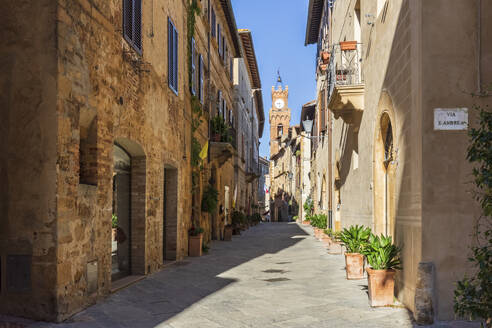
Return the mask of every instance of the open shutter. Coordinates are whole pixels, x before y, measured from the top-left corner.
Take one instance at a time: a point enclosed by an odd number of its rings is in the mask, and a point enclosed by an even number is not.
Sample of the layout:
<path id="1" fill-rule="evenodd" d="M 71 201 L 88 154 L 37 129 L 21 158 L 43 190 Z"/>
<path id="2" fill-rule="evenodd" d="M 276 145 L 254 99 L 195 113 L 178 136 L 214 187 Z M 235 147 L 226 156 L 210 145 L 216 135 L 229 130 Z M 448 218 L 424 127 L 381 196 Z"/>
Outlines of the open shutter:
<path id="1" fill-rule="evenodd" d="M 175 89 L 177 93 L 178 91 L 178 60 L 179 56 L 178 51 L 178 33 L 176 29 L 174 27 L 174 75 Z"/>
<path id="2" fill-rule="evenodd" d="M 203 69 L 204 69 L 203 62 L 203 58 L 201 54 L 199 57 L 199 99 L 202 104 L 204 103 L 204 77 L 203 79 L 204 74 Z"/>
<path id="3" fill-rule="evenodd" d="M 141 15 L 142 15 L 141 8 L 142 5 L 141 0 L 133 0 L 134 2 L 133 21 L 133 42 L 135 46 L 138 50 L 142 50 L 142 46 L 141 23 L 142 18 Z"/>
<path id="4" fill-rule="evenodd" d="M 191 41 L 191 64 L 190 62 L 191 68 L 191 94 L 194 95 L 196 94 L 196 75 L 195 56 L 195 40 L 192 36 Z"/>
<path id="5" fill-rule="evenodd" d="M 174 89 L 174 36 L 174 31 L 171 20 L 168 17 L 168 83 L 170 87 L 170 88 Z"/>
<path id="6" fill-rule="evenodd" d="M 216 38 L 216 16 L 214 8 L 212 6 L 211 11 L 211 33 L 212 37 Z"/>

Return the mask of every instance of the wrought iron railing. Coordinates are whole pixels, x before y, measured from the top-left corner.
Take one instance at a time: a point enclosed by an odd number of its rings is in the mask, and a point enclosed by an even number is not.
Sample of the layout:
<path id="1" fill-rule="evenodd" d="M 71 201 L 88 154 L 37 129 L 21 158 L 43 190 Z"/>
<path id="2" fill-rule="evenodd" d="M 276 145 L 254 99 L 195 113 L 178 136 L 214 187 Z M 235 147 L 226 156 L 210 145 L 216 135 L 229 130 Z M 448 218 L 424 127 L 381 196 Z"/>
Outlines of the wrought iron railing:
<path id="1" fill-rule="evenodd" d="M 339 44 L 333 45 L 330 54 L 330 60 L 327 72 L 328 90 L 329 94 L 328 98 L 329 100 L 335 86 L 343 85 L 347 86 L 352 85 L 359 85 L 364 83 L 364 80 L 362 68 L 362 43 L 344 44 Z"/>

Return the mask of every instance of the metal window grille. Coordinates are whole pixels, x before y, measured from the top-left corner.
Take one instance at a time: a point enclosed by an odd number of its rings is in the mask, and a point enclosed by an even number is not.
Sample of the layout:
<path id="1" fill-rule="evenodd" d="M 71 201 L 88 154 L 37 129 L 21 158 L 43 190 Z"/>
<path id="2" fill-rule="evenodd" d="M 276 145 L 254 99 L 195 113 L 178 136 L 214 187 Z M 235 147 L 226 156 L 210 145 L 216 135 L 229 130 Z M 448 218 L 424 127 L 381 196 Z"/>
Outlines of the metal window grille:
<path id="1" fill-rule="evenodd" d="M 178 91 L 178 33 L 175 27 L 170 18 L 168 18 L 168 80 L 169 86 L 177 95 Z"/>
<path id="2" fill-rule="evenodd" d="M 139 53 L 141 54 L 142 48 L 142 40 L 141 29 L 142 21 L 141 4 L 141 0 L 123 0 L 123 32 L 125 40 Z"/>
<path id="3" fill-rule="evenodd" d="M 196 77 L 195 52 L 195 40 L 192 36 L 191 41 L 191 59 L 190 57 L 191 63 L 191 94 L 194 95 L 196 94 Z"/>

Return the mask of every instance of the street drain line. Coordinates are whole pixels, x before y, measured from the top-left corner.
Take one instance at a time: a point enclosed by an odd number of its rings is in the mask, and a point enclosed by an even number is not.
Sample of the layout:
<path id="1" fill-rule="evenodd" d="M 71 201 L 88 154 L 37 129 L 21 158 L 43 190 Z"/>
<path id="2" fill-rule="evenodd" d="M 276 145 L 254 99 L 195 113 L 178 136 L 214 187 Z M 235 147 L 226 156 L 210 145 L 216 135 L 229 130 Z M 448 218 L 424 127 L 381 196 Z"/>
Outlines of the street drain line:
<path id="1" fill-rule="evenodd" d="M 291 280 L 292 279 L 284 278 L 273 278 L 269 279 L 264 279 L 264 281 L 269 282 L 278 282 Z"/>
<path id="2" fill-rule="evenodd" d="M 261 272 L 268 273 L 280 273 L 282 274 L 287 272 L 289 271 L 278 269 L 267 269 L 269 270 L 265 270 Z"/>

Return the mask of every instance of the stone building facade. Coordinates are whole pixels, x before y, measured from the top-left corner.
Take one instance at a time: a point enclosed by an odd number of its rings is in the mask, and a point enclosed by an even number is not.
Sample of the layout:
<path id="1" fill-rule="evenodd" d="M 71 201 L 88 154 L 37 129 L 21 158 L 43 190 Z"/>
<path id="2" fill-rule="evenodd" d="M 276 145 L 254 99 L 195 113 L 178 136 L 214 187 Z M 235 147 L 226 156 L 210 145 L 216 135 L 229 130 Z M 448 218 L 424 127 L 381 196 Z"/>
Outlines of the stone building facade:
<path id="1" fill-rule="evenodd" d="M 299 138 L 301 130 L 300 126 L 290 126 L 291 110 L 288 106 L 288 99 L 289 91 L 288 86 L 283 87 L 282 81 L 279 75 L 276 87 L 272 87 L 272 107 L 270 110 L 270 166 L 269 170 L 270 180 L 270 186 L 269 190 L 270 200 L 271 221 L 275 222 L 288 221 L 297 214 L 297 209 L 299 206 L 299 195 L 296 195 L 297 187 L 300 182 L 297 172 L 300 159 L 300 140 Z"/>
<path id="2" fill-rule="evenodd" d="M 3 191 L 0 200 L 0 313 L 53 321 L 61 321 L 107 295 L 125 277 L 143 276 L 160 270 L 165 262 L 183 259 L 188 253 L 188 229 L 195 223 L 205 228 L 205 241 L 220 237 L 230 205 L 227 192 L 234 184 L 233 149 L 221 143 L 209 143 L 209 118 L 220 113 L 230 120 L 234 109 L 233 59 L 241 54 L 239 39 L 230 1 L 140 0 L 90 1 L 9 1 L 2 12 L 0 25 L 5 33 L 1 49 L 2 116 L 0 134 L 4 140 L 0 170 Z M 208 183 L 214 183 L 219 191 L 220 211 L 212 216 L 200 210 L 201 192 Z M 198 179 L 192 180 L 194 138 L 202 151 L 208 142 L 208 153 L 202 161 Z M 187 31 L 190 9 L 198 8 L 193 34 Z M 204 116 L 194 132 L 191 125 L 196 113 L 194 103 Z"/>
<path id="3" fill-rule="evenodd" d="M 454 284 L 467 270 L 467 252 L 464 246 L 471 243 L 470 236 L 478 211 L 467 186 L 472 168 L 465 159 L 468 140 L 466 123 L 454 130 L 440 127 L 437 118 L 440 112 L 462 115 L 467 108 L 467 124 L 477 124 L 473 106 L 490 104 L 490 95 L 485 92 L 484 85 L 492 81 L 492 44 L 484 42 L 491 37 L 491 3 L 486 1 L 464 1 L 356 0 L 338 1 L 310 0 L 305 44 L 317 44 L 317 104 L 314 134 L 328 136 L 313 148 L 313 173 L 317 179 L 313 193 L 318 212 L 324 210 L 323 203 L 332 212 L 335 229 L 363 223 L 375 232 L 393 236 L 396 243 L 403 246 L 403 270 L 398 273 L 395 294 L 413 313 L 419 323 L 429 323 L 435 318 L 441 320 L 454 319 L 452 307 Z"/>
<path id="4" fill-rule="evenodd" d="M 265 213 L 269 211 L 269 207 L 267 193 L 268 188 L 267 185 L 267 177 L 269 174 L 269 162 L 266 158 L 259 156 L 259 174 L 260 176 L 258 182 L 258 203 L 261 214 Z"/>
<path id="5" fill-rule="evenodd" d="M 242 57 L 234 58 L 234 79 L 236 114 L 236 121 L 234 126 L 237 131 L 237 152 L 234 158 L 235 179 L 234 196 L 234 205 L 237 210 L 249 215 L 258 207 L 258 200 L 259 156 L 259 139 L 263 133 L 264 117 L 264 112 L 261 92 L 261 83 L 257 61 L 251 32 L 246 29 L 239 29 L 239 33 L 242 49 Z"/>

